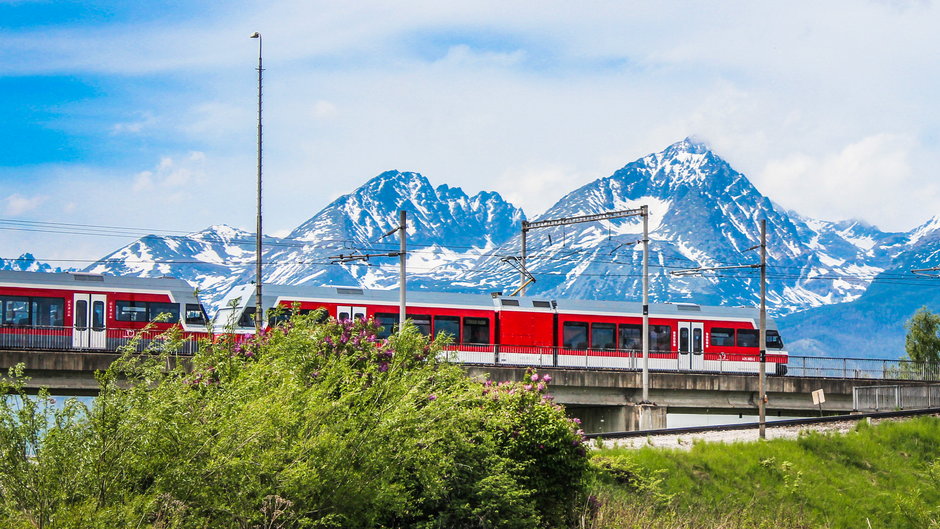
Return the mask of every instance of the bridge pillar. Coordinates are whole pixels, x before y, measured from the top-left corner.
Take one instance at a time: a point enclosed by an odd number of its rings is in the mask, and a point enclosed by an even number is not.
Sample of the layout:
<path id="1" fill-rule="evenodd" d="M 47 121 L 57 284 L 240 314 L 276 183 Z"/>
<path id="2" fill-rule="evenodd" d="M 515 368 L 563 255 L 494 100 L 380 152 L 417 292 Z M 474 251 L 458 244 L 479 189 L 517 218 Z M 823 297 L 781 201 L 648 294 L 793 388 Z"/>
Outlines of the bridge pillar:
<path id="1" fill-rule="evenodd" d="M 635 422 L 636 426 L 635 430 L 646 430 L 663 429 L 667 427 L 666 415 L 667 409 L 665 406 L 659 406 L 655 404 L 648 404 L 642 403 L 632 406 L 632 412 L 636 418 Z"/>

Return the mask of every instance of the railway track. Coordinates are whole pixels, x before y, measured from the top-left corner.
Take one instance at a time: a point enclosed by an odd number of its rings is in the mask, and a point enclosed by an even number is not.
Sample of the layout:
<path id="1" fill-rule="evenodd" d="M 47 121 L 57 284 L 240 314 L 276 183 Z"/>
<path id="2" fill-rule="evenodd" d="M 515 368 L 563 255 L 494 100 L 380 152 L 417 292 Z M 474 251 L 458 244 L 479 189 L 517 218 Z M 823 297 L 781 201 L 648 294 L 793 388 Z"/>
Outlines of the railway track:
<path id="1" fill-rule="evenodd" d="M 695 442 L 746 442 L 759 440 L 759 423 L 754 423 L 723 425 L 606 433 L 586 434 L 587 439 L 599 439 L 599 444 L 606 447 L 640 448 L 646 446 L 669 448 L 689 449 Z M 940 408 L 928 408 L 924 409 L 831 416 L 816 418 L 771 421 L 766 423 L 766 439 L 796 438 L 806 430 L 845 433 L 850 431 L 862 420 L 869 421 L 873 424 L 883 421 L 900 420 L 911 417 L 927 415 L 940 416 Z"/>

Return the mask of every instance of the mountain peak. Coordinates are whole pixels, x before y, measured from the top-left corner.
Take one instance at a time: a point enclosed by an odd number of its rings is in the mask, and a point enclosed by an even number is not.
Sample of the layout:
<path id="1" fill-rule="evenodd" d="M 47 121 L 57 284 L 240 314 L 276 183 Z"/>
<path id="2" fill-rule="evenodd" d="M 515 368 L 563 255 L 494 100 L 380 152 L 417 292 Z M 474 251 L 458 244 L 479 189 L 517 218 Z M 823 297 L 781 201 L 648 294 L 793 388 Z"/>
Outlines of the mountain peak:
<path id="1" fill-rule="evenodd" d="M 700 155 L 703 154 L 710 153 L 709 147 L 702 141 L 693 136 L 689 136 L 680 141 L 675 143 L 664 149 L 663 154 L 669 155 L 673 155 L 681 153 L 696 154 Z"/>

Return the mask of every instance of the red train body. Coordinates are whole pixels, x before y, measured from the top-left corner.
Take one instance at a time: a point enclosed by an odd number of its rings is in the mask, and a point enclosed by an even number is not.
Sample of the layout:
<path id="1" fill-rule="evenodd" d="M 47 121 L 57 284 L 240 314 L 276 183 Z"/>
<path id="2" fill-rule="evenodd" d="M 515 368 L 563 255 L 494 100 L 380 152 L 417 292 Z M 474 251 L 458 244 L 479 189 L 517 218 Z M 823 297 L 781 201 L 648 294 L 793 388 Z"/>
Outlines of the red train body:
<path id="1" fill-rule="evenodd" d="M 642 307 L 639 303 L 595 301 L 551 300 L 534 297 L 511 297 L 414 291 L 407 294 L 407 317 L 425 334 L 449 333 L 454 341 L 451 350 L 458 361 L 476 363 L 638 369 L 642 363 Z M 650 368 L 657 370 L 743 372 L 756 372 L 759 364 L 757 310 L 749 308 L 711 307 L 685 303 L 673 304 L 650 305 Z M 374 318 L 390 334 L 398 321 L 398 291 L 367 291 L 359 288 L 267 285 L 262 305 L 265 311 L 277 305 L 286 308 L 297 307 L 303 312 L 325 309 L 328 315 L 339 319 Z M 216 317 L 216 326 L 233 325 L 246 331 L 253 327 L 254 287 L 247 285 L 231 292 Z M 767 359 L 770 374 L 785 374 L 788 356 L 773 321 L 768 320 Z"/>

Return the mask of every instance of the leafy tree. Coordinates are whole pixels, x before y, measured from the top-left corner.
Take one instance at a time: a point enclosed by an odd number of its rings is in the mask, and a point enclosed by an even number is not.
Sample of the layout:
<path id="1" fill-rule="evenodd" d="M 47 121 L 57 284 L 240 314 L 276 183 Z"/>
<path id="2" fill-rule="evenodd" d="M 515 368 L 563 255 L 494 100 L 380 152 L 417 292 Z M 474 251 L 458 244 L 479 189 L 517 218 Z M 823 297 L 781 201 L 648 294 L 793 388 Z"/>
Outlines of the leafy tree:
<path id="1" fill-rule="evenodd" d="M 153 528 L 254 527 L 415 527 L 564 527 L 576 504 L 587 466 L 582 433 L 546 393 L 550 378 L 531 373 L 525 382 L 499 383 L 469 379 L 459 367 L 441 358 L 443 343 L 430 341 L 409 325 L 403 334 L 380 340 L 373 321 L 317 323 L 314 314 L 296 317 L 249 342 L 227 333 L 203 344 L 199 353 L 184 365 L 170 353 L 180 345 L 177 335 L 156 342 L 149 355 L 127 353 L 98 379 L 102 391 L 89 408 L 71 400 L 63 409 L 24 395 L 21 373 L 12 373 L 0 391 L 11 392 L 0 409 L 0 527 L 149 527 Z"/>
<path id="2" fill-rule="evenodd" d="M 932 313 L 925 307 L 921 307 L 910 319 L 905 325 L 907 332 L 905 343 L 907 358 L 915 362 L 934 363 L 940 362 L 940 315 Z"/>

